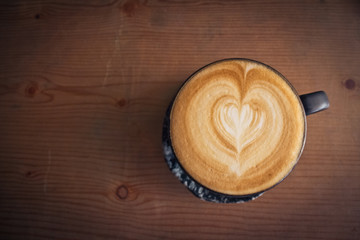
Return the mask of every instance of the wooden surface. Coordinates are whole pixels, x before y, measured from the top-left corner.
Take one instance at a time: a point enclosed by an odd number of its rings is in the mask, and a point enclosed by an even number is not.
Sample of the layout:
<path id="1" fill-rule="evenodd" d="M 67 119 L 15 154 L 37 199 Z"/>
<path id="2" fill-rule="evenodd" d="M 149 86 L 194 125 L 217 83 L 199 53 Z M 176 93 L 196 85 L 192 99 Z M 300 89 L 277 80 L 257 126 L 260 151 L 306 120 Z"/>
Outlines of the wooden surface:
<path id="1" fill-rule="evenodd" d="M 0 239 L 305 239 L 360 239 L 360 1 L 222 1 L 218 0 L 198 1 L 38 1 L 1 1 L 0 6 L 0 210 Z M 327 91 L 331 104 L 330 109 L 308 117 L 308 130 L 307 141 L 303 155 L 294 171 L 285 181 L 256 200 L 245 204 L 225 205 L 203 202 L 192 195 L 170 172 L 163 158 L 161 146 L 162 121 L 166 107 L 180 85 L 193 71 L 210 62 L 227 57 L 244 57 L 258 60 L 271 65 L 287 77 L 300 93 L 322 90 Z"/>

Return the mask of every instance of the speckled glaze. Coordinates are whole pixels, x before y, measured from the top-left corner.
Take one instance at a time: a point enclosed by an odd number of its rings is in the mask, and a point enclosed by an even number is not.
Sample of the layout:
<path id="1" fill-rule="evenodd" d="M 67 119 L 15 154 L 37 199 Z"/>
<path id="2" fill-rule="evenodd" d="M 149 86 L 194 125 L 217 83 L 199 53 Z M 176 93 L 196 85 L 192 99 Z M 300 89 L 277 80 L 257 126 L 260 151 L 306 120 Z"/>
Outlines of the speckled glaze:
<path id="1" fill-rule="evenodd" d="M 196 196 L 203 200 L 218 203 L 240 203 L 249 201 L 254 199 L 260 196 L 263 192 L 251 195 L 241 196 L 236 196 L 224 194 L 214 191 L 202 185 L 193 179 L 183 168 L 180 164 L 176 156 L 172 147 L 170 135 L 170 114 L 173 103 L 172 101 L 166 112 L 163 125 L 162 143 L 163 145 L 164 156 L 169 168 L 176 177 Z"/>

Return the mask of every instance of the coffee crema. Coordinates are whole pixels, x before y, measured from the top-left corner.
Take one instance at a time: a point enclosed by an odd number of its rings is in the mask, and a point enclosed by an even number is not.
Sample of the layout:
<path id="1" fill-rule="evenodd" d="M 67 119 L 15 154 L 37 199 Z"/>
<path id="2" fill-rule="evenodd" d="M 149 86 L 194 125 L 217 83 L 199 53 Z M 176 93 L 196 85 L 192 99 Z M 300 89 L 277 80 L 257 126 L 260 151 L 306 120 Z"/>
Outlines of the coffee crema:
<path id="1" fill-rule="evenodd" d="M 277 184 L 289 173 L 296 163 L 302 150 L 305 137 L 305 114 L 301 103 L 295 91 L 281 75 L 266 65 L 248 59 L 233 59 L 221 61 L 208 65 L 191 76 L 181 89 L 174 101 L 170 116 L 170 135 L 174 152 L 183 168 L 199 183 L 212 190 L 222 193 L 233 195 L 247 195 L 263 191 Z"/>

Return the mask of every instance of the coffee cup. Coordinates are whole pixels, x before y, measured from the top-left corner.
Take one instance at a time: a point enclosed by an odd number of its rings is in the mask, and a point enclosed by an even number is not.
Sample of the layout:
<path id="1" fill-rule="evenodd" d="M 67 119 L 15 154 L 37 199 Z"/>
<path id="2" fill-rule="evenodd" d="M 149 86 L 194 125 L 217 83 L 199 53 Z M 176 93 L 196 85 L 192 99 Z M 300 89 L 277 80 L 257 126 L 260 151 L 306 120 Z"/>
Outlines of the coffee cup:
<path id="1" fill-rule="evenodd" d="M 302 154 L 306 139 L 306 116 L 329 108 L 329 102 L 325 92 L 319 91 L 303 95 L 299 95 L 287 79 L 275 69 L 258 61 L 242 58 L 232 58 L 213 62 L 201 68 L 191 75 L 182 85 L 168 107 L 164 118 L 162 139 L 164 156 L 169 168 L 178 179 L 196 196 L 203 200 L 221 203 L 234 203 L 245 202 L 255 199 L 284 180 L 292 171 Z"/>

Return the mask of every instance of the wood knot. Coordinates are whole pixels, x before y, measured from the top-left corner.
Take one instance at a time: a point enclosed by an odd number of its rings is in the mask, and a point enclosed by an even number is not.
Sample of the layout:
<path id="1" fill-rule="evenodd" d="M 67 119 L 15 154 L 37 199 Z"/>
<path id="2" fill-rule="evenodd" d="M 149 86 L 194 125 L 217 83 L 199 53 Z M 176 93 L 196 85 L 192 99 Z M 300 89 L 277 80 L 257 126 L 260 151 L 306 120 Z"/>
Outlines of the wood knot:
<path id="1" fill-rule="evenodd" d="M 124 107 L 125 106 L 127 102 L 126 99 L 122 98 L 123 99 L 120 99 L 117 103 L 119 107 Z"/>
<path id="2" fill-rule="evenodd" d="M 344 84 L 346 88 L 350 90 L 354 89 L 356 84 L 355 85 L 355 81 L 351 79 L 347 79 L 345 82 L 345 84 Z"/>
<path id="3" fill-rule="evenodd" d="M 116 193 L 116 194 L 119 198 L 123 200 L 127 198 L 128 196 L 129 191 L 127 187 L 124 185 L 122 185 L 118 187 Z"/>
<path id="4" fill-rule="evenodd" d="M 38 86 L 35 82 L 31 82 L 25 89 L 25 95 L 28 97 L 32 97 L 30 98 L 34 97 L 38 89 L 39 89 Z"/>
<path id="5" fill-rule="evenodd" d="M 35 179 L 39 177 L 39 172 L 35 171 L 30 171 L 30 170 L 26 172 L 25 173 L 25 177 L 31 179 Z"/>
<path id="6" fill-rule="evenodd" d="M 35 15 L 34 18 L 36 19 L 40 19 L 41 18 L 41 14 L 39 13 Z"/>
<path id="7" fill-rule="evenodd" d="M 128 17 L 130 17 L 134 16 L 135 12 L 135 11 L 138 7 L 139 6 L 139 2 L 136 0 L 132 0 L 125 2 L 121 7 L 122 12 Z"/>

